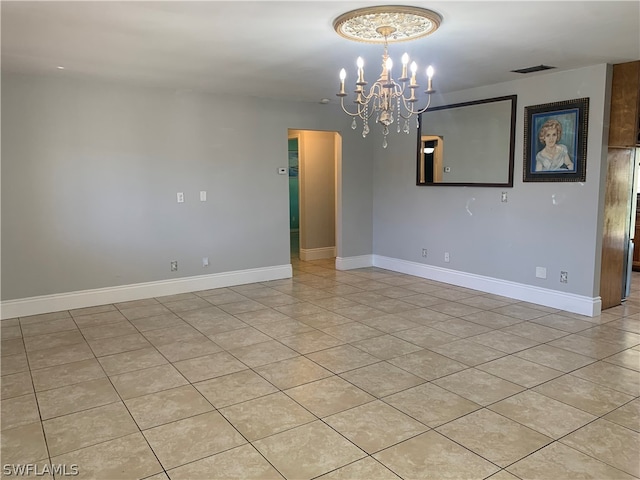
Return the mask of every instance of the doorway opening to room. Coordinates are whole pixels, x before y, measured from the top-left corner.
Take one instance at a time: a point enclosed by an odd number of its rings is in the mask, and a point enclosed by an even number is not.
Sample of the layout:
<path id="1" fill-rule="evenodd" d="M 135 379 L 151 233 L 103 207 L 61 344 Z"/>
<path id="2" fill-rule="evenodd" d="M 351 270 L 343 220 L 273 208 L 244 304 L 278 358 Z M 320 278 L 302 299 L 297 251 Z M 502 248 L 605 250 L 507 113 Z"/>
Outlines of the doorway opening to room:
<path id="1" fill-rule="evenodd" d="M 337 254 L 337 243 L 340 211 L 339 206 L 339 186 L 341 182 L 341 154 L 342 150 L 341 137 L 337 132 L 308 130 L 297 130 L 289 129 L 288 134 L 289 198 L 290 251 L 292 260 L 308 261 L 335 258 Z"/>

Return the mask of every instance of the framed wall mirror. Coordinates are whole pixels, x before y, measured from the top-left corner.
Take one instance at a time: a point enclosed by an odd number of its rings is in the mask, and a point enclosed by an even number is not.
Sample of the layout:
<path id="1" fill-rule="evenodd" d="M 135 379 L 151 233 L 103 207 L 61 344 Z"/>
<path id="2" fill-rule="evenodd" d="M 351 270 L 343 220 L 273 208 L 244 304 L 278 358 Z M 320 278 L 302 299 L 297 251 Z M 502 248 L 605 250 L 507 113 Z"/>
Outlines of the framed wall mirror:
<path id="1" fill-rule="evenodd" d="M 512 95 L 441 106 L 431 108 L 418 117 L 417 186 L 468 186 L 513 187 L 515 127 L 517 96 Z"/>

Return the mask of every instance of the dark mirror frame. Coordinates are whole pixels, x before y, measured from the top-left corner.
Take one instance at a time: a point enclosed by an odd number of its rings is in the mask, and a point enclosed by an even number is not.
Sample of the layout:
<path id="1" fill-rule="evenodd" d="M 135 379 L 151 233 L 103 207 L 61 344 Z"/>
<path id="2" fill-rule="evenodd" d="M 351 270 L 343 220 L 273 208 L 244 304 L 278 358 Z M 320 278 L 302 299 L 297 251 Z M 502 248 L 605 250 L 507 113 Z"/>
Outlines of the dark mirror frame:
<path id="1" fill-rule="evenodd" d="M 469 186 L 492 187 L 513 187 L 514 163 L 517 99 L 517 95 L 504 96 L 440 106 L 429 108 L 425 113 L 418 116 L 417 140 L 417 156 L 416 185 L 421 186 Z M 431 182 L 421 181 L 420 177 L 421 167 L 424 160 L 422 149 L 422 115 L 426 115 L 430 112 L 448 109 L 479 105 L 486 103 L 501 102 L 503 101 L 511 101 L 511 112 L 508 169 L 508 181 L 504 183 L 462 182 Z"/>

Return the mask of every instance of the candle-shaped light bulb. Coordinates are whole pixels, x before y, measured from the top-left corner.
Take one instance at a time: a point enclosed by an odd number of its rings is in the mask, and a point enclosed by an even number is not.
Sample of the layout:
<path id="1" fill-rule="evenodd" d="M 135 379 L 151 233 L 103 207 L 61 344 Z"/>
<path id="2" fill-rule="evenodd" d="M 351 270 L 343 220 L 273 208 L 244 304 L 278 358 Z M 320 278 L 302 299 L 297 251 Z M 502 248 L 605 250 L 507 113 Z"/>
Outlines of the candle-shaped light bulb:
<path id="1" fill-rule="evenodd" d="M 407 76 L 407 66 L 409 61 L 409 57 L 408 53 L 405 52 L 401 58 L 402 64 L 402 71 L 401 80 L 406 80 Z"/>
<path id="2" fill-rule="evenodd" d="M 392 68 L 393 64 L 393 62 L 391 58 L 387 58 L 386 63 L 386 68 L 389 72 Z"/>
<path id="3" fill-rule="evenodd" d="M 427 93 L 431 93 L 433 91 L 432 84 L 432 78 L 434 74 L 434 70 L 432 66 L 430 66 L 432 65 L 428 66 L 426 71 L 428 79 Z"/>
<path id="4" fill-rule="evenodd" d="M 340 90 L 338 95 L 342 96 L 346 95 L 345 90 L 345 85 L 346 71 L 343 67 L 343 69 L 341 69 L 339 74 L 340 82 Z"/>
<path id="5" fill-rule="evenodd" d="M 357 58 L 358 76 L 357 85 L 362 85 L 365 83 L 364 78 L 364 72 L 363 68 L 364 62 L 361 56 Z"/>
<path id="6" fill-rule="evenodd" d="M 413 61 L 410 66 L 411 74 L 411 78 L 410 85 L 416 85 L 416 78 L 417 68 L 417 63 L 414 61 Z"/>

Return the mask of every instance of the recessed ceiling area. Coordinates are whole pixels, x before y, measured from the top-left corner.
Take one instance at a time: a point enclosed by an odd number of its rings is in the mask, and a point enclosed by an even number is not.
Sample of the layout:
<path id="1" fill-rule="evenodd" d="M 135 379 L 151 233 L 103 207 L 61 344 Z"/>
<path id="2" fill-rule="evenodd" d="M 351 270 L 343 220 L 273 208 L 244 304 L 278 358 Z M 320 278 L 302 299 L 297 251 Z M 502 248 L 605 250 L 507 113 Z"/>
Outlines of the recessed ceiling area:
<path id="1" fill-rule="evenodd" d="M 1 5 L 2 72 L 22 72 L 123 81 L 140 85 L 314 102 L 327 97 L 333 104 L 339 86 L 338 73 L 342 67 L 354 78 L 356 57 L 362 56 L 371 74 L 380 70 L 380 45 L 360 44 L 341 37 L 333 30 L 333 21 L 348 10 L 374 5 L 370 2 L 304 1 L 244 1 L 224 2 L 202 1 L 53 2 L 3 1 Z M 640 1 L 570 1 L 566 2 L 482 1 L 436 1 L 413 4 L 437 12 L 443 19 L 439 29 L 430 36 L 389 46 L 389 54 L 398 59 L 405 51 L 422 67 L 430 64 L 435 67 L 434 88 L 442 93 L 523 78 L 512 70 L 543 64 L 555 66 L 555 72 L 601 63 L 619 63 L 640 59 Z M 408 5 L 408 2 L 382 2 L 386 4 Z"/>

